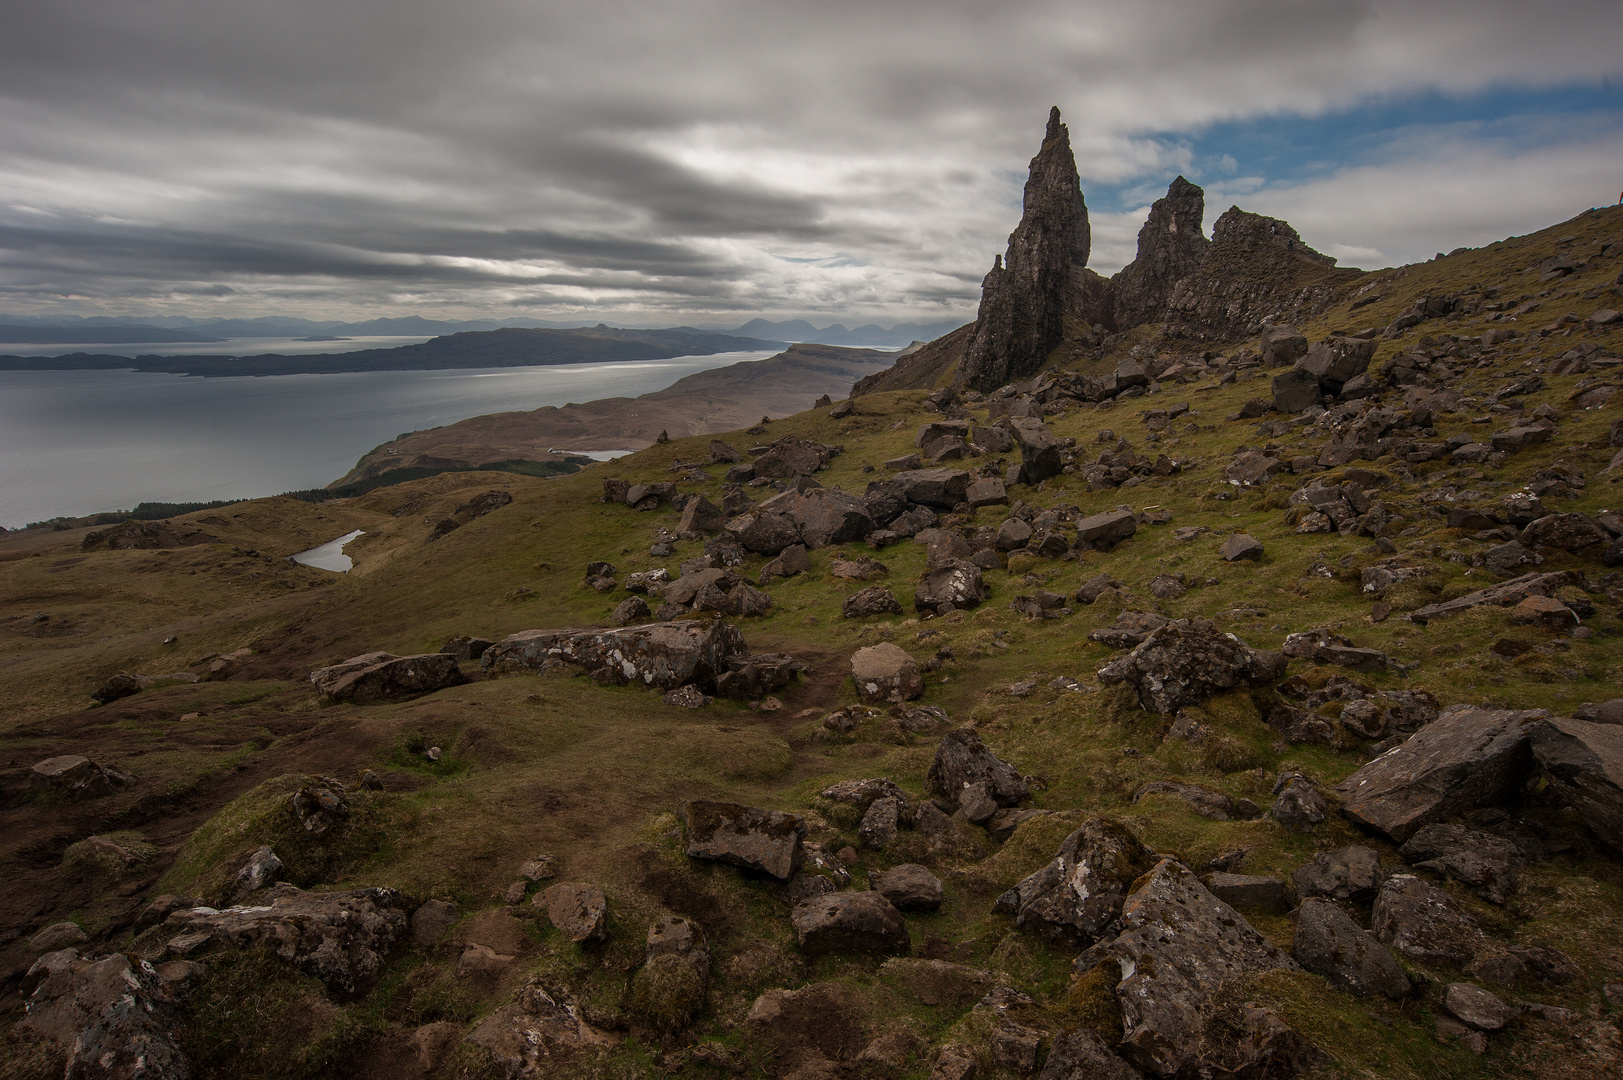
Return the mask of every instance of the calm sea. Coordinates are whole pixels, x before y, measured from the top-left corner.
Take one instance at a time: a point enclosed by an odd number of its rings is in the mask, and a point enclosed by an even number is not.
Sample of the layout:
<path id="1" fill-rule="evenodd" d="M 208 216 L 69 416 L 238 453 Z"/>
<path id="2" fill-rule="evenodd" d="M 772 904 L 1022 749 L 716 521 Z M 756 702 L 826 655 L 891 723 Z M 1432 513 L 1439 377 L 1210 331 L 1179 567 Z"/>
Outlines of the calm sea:
<path id="1" fill-rule="evenodd" d="M 187 502 L 263 496 L 322 486 L 344 475 L 366 451 L 405 432 L 447 424 L 476 415 L 655 392 L 694 372 L 775 354 L 756 351 L 647 361 L 539 367 L 211 378 L 118 371 L 0 372 L 0 525 L 11 529 L 36 520 L 129 508 L 141 502 Z"/>

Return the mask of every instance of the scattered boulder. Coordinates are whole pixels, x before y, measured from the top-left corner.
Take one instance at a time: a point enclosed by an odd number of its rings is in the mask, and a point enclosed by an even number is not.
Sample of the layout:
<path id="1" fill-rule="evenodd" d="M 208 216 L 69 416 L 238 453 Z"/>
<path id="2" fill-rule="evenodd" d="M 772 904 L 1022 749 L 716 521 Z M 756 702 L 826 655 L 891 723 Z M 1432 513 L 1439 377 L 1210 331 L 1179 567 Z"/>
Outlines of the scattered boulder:
<path id="1" fill-rule="evenodd" d="M 1411 620 L 1423 624 L 1432 619 L 1444 617 L 1482 605 L 1511 606 L 1532 595 L 1549 596 L 1568 586 L 1582 584 L 1582 575 L 1571 570 L 1551 573 L 1530 573 L 1449 601 L 1423 607 L 1410 613 Z M 1366 580 L 1365 592 L 1375 592 Z"/>
<path id="2" fill-rule="evenodd" d="M 23 982 L 33 988 L 26 1001 L 26 1015 L 17 1025 L 19 1032 L 50 1044 L 66 1056 L 65 1077 L 119 1080 L 187 1080 L 191 1069 L 173 1035 L 180 1022 L 176 989 L 148 961 L 133 961 L 121 952 L 93 960 L 70 948 L 46 954 L 29 968 Z"/>
<path id="3" fill-rule="evenodd" d="M 894 491 L 906 502 L 944 510 L 949 510 L 966 500 L 968 487 L 974 477 L 966 470 L 942 467 L 930 469 L 913 470 L 897 473 L 890 482 Z"/>
<path id="4" fill-rule="evenodd" d="M 633 595 L 624 600 L 616 606 L 610 616 L 610 621 L 618 626 L 626 626 L 640 619 L 649 617 L 651 613 L 648 605 L 642 597 Z"/>
<path id="5" fill-rule="evenodd" d="M 1222 633 L 1209 620 L 1198 619 L 1176 620 L 1150 634 L 1128 654 L 1099 670 L 1100 679 L 1107 684 L 1126 683 L 1135 693 L 1143 709 L 1169 716 L 1187 705 L 1198 705 L 1220 691 L 1243 685 L 1262 685 L 1283 675 L 1284 658 L 1278 654 L 1256 652 L 1234 635 Z"/>
<path id="6" fill-rule="evenodd" d="M 587 1023 L 579 1006 L 562 993 L 548 991 L 532 981 L 520 990 L 513 1001 L 495 1011 L 468 1034 L 467 1041 L 486 1049 L 509 1077 L 524 1078 L 544 1076 L 554 1072 L 560 1059 L 572 1054 L 608 1048 L 614 1044 L 613 1037 Z"/>
<path id="7" fill-rule="evenodd" d="M 1318 897 L 1340 900 L 1365 900 L 1373 897 L 1384 879 L 1378 853 L 1373 849 L 1356 844 L 1328 852 L 1319 852 L 1312 860 L 1293 871 L 1292 878 L 1298 892 L 1303 898 Z"/>
<path id="8" fill-rule="evenodd" d="M 728 658 L 748 653 L 743 637 L 737 628 L 717 620 L 686 620 L 675 622 L 659 622 L 613 630 L 584 629 L 532 630 L 512 635 L 489 647 L 480 663 L 488 674 L 514 674 L 540 671 L 550 662 L 581 667 L 597 681 L 615 684 L 636 682 L 665 691 L 690 682 L 708 688 L 727 667 Z"/>
<path id="9" fill-rule="evenodd" d="M 1456 704 L 1399 746 L 1365 765 L 1334 788 L 1344 801 L 1343 810 L 1352 820 L 1402 843 L 1425 826 L 1497 801 L 1521 783 L 1533 765 L 1526 726 L 1546 715 L 1542 710 L 1497 710 Z"/>
<path id="10" fill-rule="evenodd" d="M 1137 522 L 1132 510 L 1112 510 L 1088 516 L 1077 522 L 1079 544 L 1084 543 L 1103 549 L 1108 549 L 1134 535 L 1137 529 Z"/>
<path id="11" fill-rule="evenodd" d="M 439 653 L 399 656 L 385 652 L 374 652 L 352 658 L 340 664 L 315 670 L 310 673 L 310 680 L 319 694 L 329 701 L 362 704 L 409 699 L 468 682 L 461 673 L 454 655 Z"/>
<path id="12" fill-rule="evenodd" d="M 117 769 L 99 765 L 87 758 L 77 755 L 59 755 L 36 763 L 29 769 L 29 787 L 35 791 L 60 793 L 72 798 L 91 798 L 109 794 L 127 787 L 135 781 L 133 777 Z"/>
<path id="13" fill-rule="evenodd" d="M 424 902 L 411 916 L 410 926 L 413 943 L 422 948 L 431 948 L 460 920 L 460 913 L 456 905 L 447 901 L 432 899 Z"/>
<path id="14" fill-rule="evenodd" d="M 606 898 L 601 889 L 593 885 L 567 882 L 553 885 L 540 893 L 533 900 L 534 905 L 545 910 L 549 919 L 558 930 L 575 943 L 599 943 L 607 939 L 607 911 Z"/>
<path id="15" fill-rule="evenodd" d="M 790 880 L 803 859 L 803 842 L 807 829 L 805 821 L 796 815 L 725 802 L 692 800 L 682 806 L 686 837 L 686 854 L 692 858 L 719 861 L 768 874 L 782 881 Z"/>
<path id="16" fill-rule="evenodd" d="M 89 937 L 78 923 L 70 921 L 52 923 L 36 933 L 29 941 L 28 946 L 30 950 L 43 953 L 54 952 L 87 942 Z"/>
<path id="17" fill-rule="evenodd" d="M 1270 386 L 1273 410 L 1292 415 L 1301 413 L 1320 404 L 1322 393 L 1318 379 L 1311 372 L 1296 368 L 1273 377 Z"/>
<path id="18" fill-rule="evenodd" d="M 1292 326 L 1265 326 L 1262 331 L 1259 346 L 1262 362 L 1265 367 L 1278 367 L 1292 364 L 1307 353 L 1309 344 L 1304 334 Z"/>
<path id="19" fill-rule="evenodd" d="M 882 893 L 876 891 L 828 893 L 802 902 L 794 908 L 791 919 L 801 950 L 809 955 L 820 955 L 832 952 L 862 952 L 888 954 L 908 954 L 911 946 L 906 924 L 900 913 Z"/>
<path id="20" fill-rule="evenodd" d="M 726 528 L 744 549 L 765 556 L 778 556 L 785 548 L 802 543 L 799 527 L 789 515 L 760 508 L 753 508 L 727 522 Z"/>
<path id="21" fill-rule="evenodd" d="M 1413 875 L 1397 874 L 1387 879 L 1377 894 L 1373 909 L 1372 928 L 1376 937 L 1406 959 L 1423 964 L 1439 963 L 1462 968 L 1488 943 L 1475 919 L 1446 892 Z"/>
<path id="22" fill-rule="evenodd" d="M 1111 819 L 1094 818 L 1066 837 L 1052 861 L 998 897 L 992 910 L 1015 917 L 1017 926 L 1073 946 L 1086 946 L 1114 932 L 1127 893 L 1137 879 L 1155 867 L 1157 859 L 1126 827 Z"/>
<path id="23" fill-rule="evenodd" d="M 858 618 L 889 614 L 903 614 L 903 606 L 891 590 L 881 585 L 874 585 L 847 596 L 842 603 L 842 615 L 847 618 Z"/>
<path id="24" fill-rule="evenodd" d="M 1041 419 L 1032 417 L 1006 417 L 998 424 L 1009 431 L 1022 456 L 1018 482 L 1034 485 L 1060 473 L 1064 465 L 1060 443 Z"/>
<path id="25" fill-rule="evenodd" d="M 756 478 L 789 479 L 804 475 L 808 476 L 828 466 L 832 456 L 830 447 L 786 437 L 754 460 L 754 474 Z"/>
<path id="26" fill-rule="evenodd" d="M 866 704 L 898 703 L 919 697 L 923 691 L 923 681 L 916 663 L 903 649 L 890 642 L 881 643 L 860 649 L 850 657 L 851 673 L 861 701 Z"/>
<path id="27" fill-rule="evenodd" d="M 1529 725 L 1531 753 L 1544 776 L 1566 802 L 1577 810 L 1594 835 L 1617 851 L 1623 852 L 1623 726 L 1547 716 Z"/>
<path id="28" fill-rule="evenodd" d="M 323 981 L 333 992 L 351 994 L 380 974 L 386 955 L 406 932 L 411 904 L 407 897 L 393 889 L 379 887 L 327 893 L 307 892 L 285 883 L 273 887 L 256 906 L 215 909 L 204 907 L 174 911 L 163 925 L 177 934 L 168 943 L 168 951 L 183 958 L 206 946 L 244 947 L 262 943 L 284 961 Z"/>
<path id="29" fill-rule="evenodd" d="M 1321 664 L 1331 664 L 1367 672 L 1384 671 L 1391 665 L 1391 658 L 1376 649 L 1355 647 L 1349 639 L 1328 629 L 1321 628 L 1292 634 L 1286 637 L 1281 650 L 1288 657 L 1309 659 Z"/>
<path id="30" fill-rule="evenodd" d="M 1140 644 L 1153 632 L 1169 624 L 1170 620 L 1158 614 L 1133 610 L 1123 610 L 1111 626 L 1090 631 L 1088 635 L 1089 639 L 1113 648 L 1130 649 Z"/>
<path id="31" fill-rule="evenodd" d="M 914 610 L 936 612 L 949 605 L 954 609 L 968 609 L 978 606 L 989 594 L 983 582 L 981 570 L 975 563 L 965 560 L 953 560 L 926 573 L 915 591 Z"/>
<path id="32" fill-rule="evenodd" d="M 1263 543 L 1244 533 L 1234 533 L 1221 545 L 1220 554 L 1224 560 L 1230 562 L 1245 560 L 1260 561 L 1264 550 Z"/>
<path id="33" fill-rule="evenodd" d="M 1136 803 L 1143 798 L 1155 795 L 1168 795 L 1182 800 L 1202 816 L 1213 820 L 1224 821 L 1240 819 L 1250 820 L 1263 816 L 1247 799 L 1238 804 L 1223 793 L 1198 785 L 1166 780 L 1153 780 L 1145 783 L 1135 790 L 1131 800 Z"/>
<path id="34" fill-rule="evenodd" d="M 1268 875 L 1247 875 L 1220 871 L 1209 875 L 1203 883 L 1214 896 L 1233 907 L 1257 909 L 1274 914 L 1286 914 L 1293 906 L 1289 887 L 1284 880 Z"/>
<path id="35" fill-rule="evenodd" d="M 1442 1006 L 1454 1017 L 1473 1029 L 1486 1032 L 1497 1031 L 1508 1025 L 1517 1015 L 1517 1011 L 1495 995 L 1471 983 L 1452 983 L 1445 989 Z"/>
<path id="36" fill-rule="evenodd" d="M 1513 842 L 1502 837 L 1463 826 L 1445 823 L 1428 825 L 1411 836 L 1400 849 L 1400 854 L 1415 867 L 1434 871 L 1461 882 L 1482 898 L 1501 906 L 1505 904 L 1516 883 L 1516 869 L 1522 861 L 1521 852 Z"/>
<path id="37" fill-rule="evenodd" d="M 790 577 L 800 573 L 808 572 L 812 567 L 806 544 L 793 544 L 782 549 L 775 559 L 768 562 L 762 569 L 760 579 L 761 586 L 765 586 L 772 577 Z"/>
<path id="38" fill-rule="evenodd" d="M 1570 630 L 1579 624 L 1578 616 L 1566 605 L 1552 597 L 1533 595 L 1521 600 L 1511 612 L 1511 623 L 1517 625 L 1532 625 L 1558 633 Z"/>
<path id="39" fill-rule="evenodd" d="M 939 879 L 925 867 L 912 863 L 903 863 L 876 875 L 870 875 L 870 885 L 899 910 L 920 910 L 933 911 L 939 909 L 943 896 L 942 884 Z"/>
<path id="40" fill-rule="evenodd" d="M 884 850 L 894 841 L 900 826 L 904 801 L 895 797 L 886 797 L 873 800 L 864 813 L 858 827 L 858 837 L 863 846 L 875 850 Z"/>
<path id="41" fill-rule="evenodd" d="M 998 806 L 1016 806 L 1030 797 L 1030 787 L 1018 771 L 991 752 L 972 728 L 962 727 L 949 732 L 941 740 L 927 776 L 928 790 L 955 804 L 966 788 L 973 784 L 985 783 L 987 796 Z"/>
<path id="42" fill-rule="evenodd" d="M 455 658 L 459 663 L 479 660 L 492 642 L 486 639 L 464 635 L 448 638 L 439 651 Z"/>
<path id="43" fill-rule="evenodd" d="M 1055 1037 L 1047 1059 L 1037 1080 L 1142 1080 L 1142 1074 L 1111 1051 L 1094 1031 L 1085 1026 L 1072 1031 L 1063 1033 Z M 967 1080 L 973 1073 L 960 1073 L 961 1080 Z"/>
<path id="44" fill-rule="evenodd" d="M 1381 995 L 1395 1001 L 1410 994 L 1411 986 L 1395 959 L 1374 937 L 1359 927 L 1339 905 L 1327 899 L 1311 898 L 1304 900 L 1298 913 L 1292 954 L 1305 970 L 1324 976 L 1337 989 L 1360 996 Z"/>
<path id="45" fill-rule="evenodd" d="M 696 536 L 719 532 L 725 527 L 727 518 L 724 510 L 712 503 L 704 495 L 688 498 L 683 507 L 682 515 L 677 530 L 682 536 Z"/>
<path id="46" fill-rule="evenodd" d="M 648 932 L 644 965 L 632 979 L 630 1001 L 634 1011 L 663 1030 L 672 1031 L 684 1025 L 702 1008 L 709 977 L 710 955 L 702 930 L 690 920 L 676 916 L 666 916 L 651 923 Z"/>
<path id="47" fill-rule="evenodd" d="M 275 883 L 277 875 L 284 870 L 283 864 L 269 845 L 263 845 L 253 851 L 234 879 L 234 896 L 240 897 Z"/>
<path id="48" fill-rule="evenodd" d="M 122 672 L 109 678 L 91 695 L 98 703 L 105 705 L 119 699 L 139 693 L 145 686 L 138 676 Z"/>
<path id="49" fill-rule="evenodd" d="M 1262 936 L 1240 914 L 1207 891 L 1187 868 L 1171 859 L 1162 859 L 1127 896 L 1121 916 L 1123 930 L 1114 940 L 1089 948 L 1077 962 L 1081 970 L 1112 959 L 1123 974 L 1114 991 L 1121 1009 L 1123 1033 L 1118 1052 L 1142 1070 L 1160 1076 L 1212 1074 L 1263 1075 L 1274 1069 L 1301 1068 L 1323 1057 L 1268 1009 L 1244 1008 L 1233 1014 L 1219 1006 L 1220 997 L 1235 980 L 1268 971 L 1300 971 L 1296 963 Z"/>

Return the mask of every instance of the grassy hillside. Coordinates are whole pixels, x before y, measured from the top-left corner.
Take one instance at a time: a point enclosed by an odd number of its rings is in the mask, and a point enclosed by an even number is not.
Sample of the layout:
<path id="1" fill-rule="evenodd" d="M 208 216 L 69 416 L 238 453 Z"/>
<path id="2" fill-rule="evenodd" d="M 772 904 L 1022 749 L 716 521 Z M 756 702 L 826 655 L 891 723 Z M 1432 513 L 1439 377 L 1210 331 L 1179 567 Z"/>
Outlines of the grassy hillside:
<path id="1" fill-rule="evenodd" d="M 1084 465 L 1125 438 L 1138 451 L 1188 459 L 1183 472 L 1090 493 L 1075 471 L 1010 493 L 1018 501 L 1091 513 L 1123 505 L 1170 515 L 1113 550 L 1051 560 L 1021 555 L 985 575 L 992 596 L 975 610 L 919 618 L 908 603 L 926 562 L 923 544 L 813 550 L 810 572 L 770 583 L 771 613 L 737 621 L 754 652 L 787 651 L 811 665 L 774 708 L 723 700 L 689 712 L 652 693 L 561 674 L 482 679 L 399 704 L 322 706 L 309 671 L 367 651 L 428 652 L 456 634 L 496 639 L 526 629 L 604 624 L 626 592 L 597 593 L 583 582 L 587 563 L 606 559 L 624 575 L 697 557 L 703 543 L 679 540 L 663 559 L 648 551 L 678 515 L 599 502 L 604 477 L 678 484 L 720 502 L 726 464 L 673 472 L 677 462 L 709 462 L 710 436 L 679 438 L 564 478 L 449 473 L 318 506 L 283 498 L 241 503 L 175 520 L 214 542 L 163 550 L 80 550 L 85 531 L 0 536 L 0 789 L 1 1009 L 18 1019 L 34 932 L 69 918 L 91 935 L 83 953 L 125 949 L 162 958 L 163 939 L 135 920 L 158 893 L 206 894 L 221 850 L 254 844 L 259 786 L 288 775 L 382 778 L 367 800 L 365 842 L 332 854 L 318 888 L 391 887 L 456 904 L 461 919 L 443 942 L 396 949 L 376 983 L 351 999 L 255 949 L 212 953 L 179 1035 L 200 1076 L 502 1076 L 486 1051 L 461 1038 L 532 980 L 572 999 L 612 1045 L 550 1065 L 557 1076 L 930 1076 L 941 1045 L 970 1047 L 985 1078 L 1017 1075 L 991 1051 L 994 1019 L 958 971 L 845 953 L 808 957 L 797 946 L 782 885 L 683 855 L 678 811 L 684 799 L 718 797 L 805 815 L 813 840 L 855 879 L 907 861 L 928 864 L 946 887 L 940 911 L 907 916 L 914 956 L 982 969 L 1031 997 L 1018 1022 L 1043 1034 L 1121 1022 L 1061 949 L 990 910 L 997 895 L 1050 860 L 1064 836 L 1093 815 L 1115 816 L 1147 845 L 1203 872 L 1217 854 L 1245 848 L 1244 872 L 1285 876 L 1318 852 L 1362 842 L 1399 867 L 1395 849 L 1335 814 L 1309 834 L 1264 819 L 1213 821 L 1167 795 L 1131 798 L 1150 779 L 1191 782 L 1267 808 L 1279 773 L 1300 770 L 1326 789 L 1362 765 L 1365 747 L 1286 744 L 1243 691 L 1189 711 L 1217 737 L 1191 744 L 1096 674 L 1117 652 L 1087 639 L 1128 604 L 1174 617 L 1204 616 L 1258 648 L 1278 648 L 1290 632 L 1325 626 L 1398 659 L 1405 669 L 1362 675 L 1294 659 L 1288 672 L 1315 686 L 1342 675 L 1380 689 L 1425 689 L 1443 703 L 1492 703 L 1564 713 L 1623 687 L 1623 576 L 1589 558 L 1550 552 L 1540 570 L 1581 569 L 1592 584 L 1587 638 L 1512 626 L 1498 607 L 1420 625 L 1403 613 L 1497 581 L 1470 559 L 1486 545 L 1431 511 L 1463 499 L 1486 506 L 1558 464 L 1584 477 L 1552 510 L 1594 513 L 1620 506 L 1607 429 L 1623 414 L 1623 386 L 1599 408 L 1578 408 L 1579 393 L 1618 384 L 1623 324 L 1586 325 L 1595 309 L 1617 305 L 1623 211 L 1608 208 L 1523 238 L 1363 278 L 1305 334 L 1385 326 L 1425 296 L 1464 296 L 1478 307 L 1380 340 L 1372 372 L 1403 351 L 1510 326 L 1520 336 L 1432 372 L 1477 404 L 1435 417 L 1436 439 L 1506 426 L 1487 396 L 1514 376 L 1542 371 L 1543 387 L 1514 403 L 1555 410 L 1558 435 L 1491 468 L 1359 461 L 1384 477 L 1395 551 L 1428 574 L 1384 598 L 1396 611 L 1378 621 L 1358 573 L 1384 554 L 1366 537 L 1298 533 L 1286 500 L 1303 476 L 1240 490 L 1222 472 L 1242 446 L 1304 451 L 1315 435 L 1261 435 L 1257 420 L 1228 419 L 1268 389 L 1269 368 L 1224 368 L 1103 408 L 1071 408 L 1046 418 Z M 1569 810 L 1531 796 L 1519 811 L 1540 823 L 1558 854 L 1529 866 L 1505 908 L 1445 885 L 1499 942 L 1559 947 L 1581 970 L 1566 986 L 1518 984 L 1502 994 L 1574 1010 L 1574 1026 L 1529 1016 L 1492 1038 L 1485 1056 L 1435 1033 L 1442 988 L 1460 973 L 1410 966 L 1422 988 L 1404 1002 L 1353 998 L 1304 973 L 1256 977 L 1243 990 L 1322 1048 L 1321 1077 L 1564 1077 L 1617 1068 L 1616 1002 L 1603 988 L 1623 980 L 1623 870 Z M 1047 811 L 1002 843 L 967 825 L 935 843 L 907 830 L 884 852 L 862 847 L 853 820 L 816 796 L 837 780 L 888 776 L 918 802 L 937 742 L 881 715 L 839 734 L 822 717 L 857 701 L 848 656 L 886 640 L 923 662 L 940 657 L 919 704 L 939 707 L 1041 786 L 1029 805 Z M 841 419 L 819 408 L 725 437 L 740 450 L 789 435 L 844 447 L 816 480 L 858 494 L 939 415 L 919 389 L 868 393 Z M 665 913 L 694 919 L 710 941 L 710 985 L 692 1022 L 671 1031 L 635 990 L 649 921 Z M 608 895 L 609 937 L 601 947 L 572 944 L 534 906 L 503 901 L 523 862 L 551 855 L 558 881 L 592 882 Z M 29 794 L 28 767 L 55 754 L 82 754 L 135 776 L 129 790 L 74 803 Z M 845 620 L 841 600 L 869 583 L 832 576 L 835 559 L 876 557 L 908 614 Z M 1010 603 L 1041 588 L 1069 596 L 1095 574 L 1109 573 L 1133 595 L 1030 621 Z M 1135 347 L 1179 358 L 1208 348 L 1141 330 L 1094 349 L 1057 351 L 1086 374 L 1110 370 Z M 68 849 L 90 836 L 117 833 L 151 849 L 144 862 L 94 872 Z M 117 672 L 202 673 L 95 708 L 88 695 Z M 347 576 L 293 565 L 285 557 L 357 528 Z M 770 988 L 808 989 L 809 1017 L 751 1023 L 752 1003 Z M 61 1074 L 51 1056 L 15 1034 L 0 1048 L 14 1076 Z M 493 486 L 514 500 L 430 542 L 435 525 Z M 1225 563 L 1217 548 L 1235 530 L 1266 545 L 1260 563 Z M 1261 934 L 1289 950 L 1289 916 L 1245 911 Z M 508 958 L 485 972 L 456 974 L 472 944 Z M 1586 265 L 1566 278 L 1541 282 L 1543 260 L 1562 254 Z M 1190 409 L 1151 439 L 1146 413 L 1186 402 Z M 1183 575 L 1185 595 L 1156 600 L 1148 583 L 1160 574 Z M 1009 510 L 995 505 L 948 524 L 998 527 Z M 1562 356 L 1594 346 L 1588 372 L 1554 374 Z M 1508 659 L 1490 647 L 1506 637 L 1532 646 Z M 740 572 L 754 581 L 766 559 L 752 555 Z"/>

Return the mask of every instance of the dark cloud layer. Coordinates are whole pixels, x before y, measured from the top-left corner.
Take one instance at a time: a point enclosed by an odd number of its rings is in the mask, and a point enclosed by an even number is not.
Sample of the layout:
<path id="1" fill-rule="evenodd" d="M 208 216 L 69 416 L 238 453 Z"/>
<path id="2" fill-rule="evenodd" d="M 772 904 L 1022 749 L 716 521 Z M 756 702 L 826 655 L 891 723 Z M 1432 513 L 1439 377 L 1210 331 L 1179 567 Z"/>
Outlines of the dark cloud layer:
<path id="1" fill-rule="evenodd" d="M 239 0 L 12 0 L 0 40 L 0 310 L 360 317 L 408 312 L 705 321 L 757 314 L 930 319 L 972 313 L 980 277 L 1017 218 L 1020 184 L 1050 103 L 1064 109 L 1088 191 L 1147 198 L 1179 170 L 1203 180 L 1214 197 L 1289 216 L 1311 242 L 1356 263 L 1421 257 L 1450 230 L 1462 244 L 1535 226 L 1599 200 L 1623 166 L 1623 136 L 1614 117 L 1520 141 L 1500 131 L 1414 132 L 1325 165 L 1311 180 L 1232 175 L 1191 152 L 1189 136 L 1210 124 L 1290 114 L 1325 115 L 1372 98 L 1593 82 L 1618 73 L 1623 10 L 1614 3 L 1559 4 L 1140 0 L 1100 3 L 616 3 Z M 1130 257 L 1142 206 L 1096 197 L 1096 263 L 1108 272 Z M 1448 169 L 1473 169 L 1493 182 L 1450 186 Z"/>

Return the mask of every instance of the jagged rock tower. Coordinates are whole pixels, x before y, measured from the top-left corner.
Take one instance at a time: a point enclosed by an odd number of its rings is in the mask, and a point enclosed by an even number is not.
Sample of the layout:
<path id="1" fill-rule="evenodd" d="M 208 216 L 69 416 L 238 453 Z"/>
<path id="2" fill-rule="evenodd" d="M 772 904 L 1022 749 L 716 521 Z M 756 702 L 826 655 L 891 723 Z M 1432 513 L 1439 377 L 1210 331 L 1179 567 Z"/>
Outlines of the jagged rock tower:
<path id="1" fill-rule="evenodd" d="M 973 389 L 990 390 L 1038 371 L 1051 351 L 1063 340 L 1063 319 L 1071 292 L 1072 272 L 1084 267 L 1089 257 L 1091 236 L 1086 208 L 1067 131 L 1056 105 L 1051 111 L 1042 147 L 1032 161 L 1024 194 L 1022 219 L 1010 237 L 1006 257 L 995 257 L 993 268 L 985 278 L 978 317 L 961 366 L 960 383 Z"/>
<path id="2" fill-rule="evenodd" d="M 1138 237 L 1137 258 L 1112 279 L 1114 320 L 1121 329 L 1160 319 L 1175 284 L 1202 268 L 1206 260 L 1211 243 L 1203 234 L 1204 190 L 1180 175 L 1170 184 L 1166 197 L 1156 200 Z"/>

